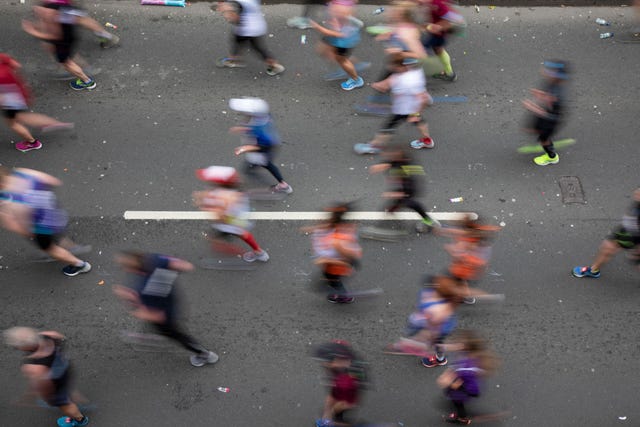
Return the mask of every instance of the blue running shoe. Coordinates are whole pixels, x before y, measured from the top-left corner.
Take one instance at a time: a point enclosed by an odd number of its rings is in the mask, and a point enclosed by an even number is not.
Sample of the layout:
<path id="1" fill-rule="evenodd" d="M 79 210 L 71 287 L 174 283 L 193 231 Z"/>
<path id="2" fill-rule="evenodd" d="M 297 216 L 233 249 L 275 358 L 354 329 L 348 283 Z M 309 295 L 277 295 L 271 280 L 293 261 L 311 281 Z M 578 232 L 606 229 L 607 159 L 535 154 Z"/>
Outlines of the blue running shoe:
<path id="1" fill-rule="evenodd" d="M 594 271 L 588 266 L 583 267 L 577 266 L 579 267 L 575 267 L 572 271 L 572 275 L 575 277 L 580 278 L 586 277 L 595 278 L 599 278 L 600 276 L 600 270 Z"/>
<path id="2" fill-rule="evenodd" d="M 355 80 L 351 78 L 341 84 L 342 89 L 346 91 L 350 91 L 356 88 L 360 88 L 360 87 L 364 86 L 364 80 L 361 78 L 363 77 L 359 77 Z"/>
<path id="3" fill-rule="evenodd" d="M 70 83 L 71 88 L 78 91 L 83 90 L 90 90 L 94 89 L 97 85 L 95 81 L 94 80 L 90 78 L 89 82 L 84 82 L 80 79 L 76 79 L 76 80 Z"/>
<path id="4" fill-rule="evenodd" d="M 381 149 L 372 145 L 368 143 L 359 143 L 354 145 L 354 151 L 359 154 L 379 154 L 381 151 Z"/>
<path id="5" fill-rule="evenodd" d="M 85 415 L 82 420 L 78 421 L 73 418 L 69 417 L 62 417 L 57 420 L 57 423 L 59 427 L 78 427 L 87 426 L 89 423 L 89 418 Z"/>

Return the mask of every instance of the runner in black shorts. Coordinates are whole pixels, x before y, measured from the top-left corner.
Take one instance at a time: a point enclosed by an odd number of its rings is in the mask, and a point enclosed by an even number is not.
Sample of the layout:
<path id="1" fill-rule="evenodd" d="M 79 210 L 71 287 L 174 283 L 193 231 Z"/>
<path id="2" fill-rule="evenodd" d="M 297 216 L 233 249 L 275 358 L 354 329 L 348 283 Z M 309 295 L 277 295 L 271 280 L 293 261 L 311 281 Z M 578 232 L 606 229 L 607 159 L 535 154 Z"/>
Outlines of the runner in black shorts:
<path id="1" fill-rule="evenodd" d="M 77 62 L 73 58 L 77 40 L 75 32 L 75 27 L 77 20 L 78 11 L 69 4 L 64 4 L 59 1 L 45 0 L 41 6 L 34 6 L 33 10 L 39 21 L 38 28 L 30 21 L 23 21 L 23 29 L 29 34 L 51 45 L 50 49 L 59 63 L 70 73 L 78 78 L 69 85 L 75 90 L 90 90 L 96 87 L 95 81 L 85 73 Z"/>
<path id="2" fill-rule="evenodd" d="M 89 419 L 81 413 L 78 407 L 71 399 L 71 379 L 72 373 L 69 361 L 63 352 L 64 336 L 56 331 L 47 331 L 39 332 L 29 327 L 13 327 L 4 332 L 5 340 L 8 345 L 26 353 L 23 363 L 22 371 L 29 380 L 30 391 L 52 406 L 58 407 L 65 416 L 58 419 L 58 427 L 72 427 L 85 426 L 89 424 Z"/>
<path id="3" fill-rule="evenodd" d="M 630 258 L 637 267 L 640 267 L 640 187 L 633 192 L 633 202 L 627 213 L 623 216 L 621 224 L 602 242 L 595 260 L 590 266 L 581 266 L 575 267 L 572 271 L 573 276 L 580 278 L 586 277 L 595 278 L 600 277 L 600 267 L 604 264 L 611 260 L 612 257 L 622 250 L 627 250 L 631 251 Z"/>

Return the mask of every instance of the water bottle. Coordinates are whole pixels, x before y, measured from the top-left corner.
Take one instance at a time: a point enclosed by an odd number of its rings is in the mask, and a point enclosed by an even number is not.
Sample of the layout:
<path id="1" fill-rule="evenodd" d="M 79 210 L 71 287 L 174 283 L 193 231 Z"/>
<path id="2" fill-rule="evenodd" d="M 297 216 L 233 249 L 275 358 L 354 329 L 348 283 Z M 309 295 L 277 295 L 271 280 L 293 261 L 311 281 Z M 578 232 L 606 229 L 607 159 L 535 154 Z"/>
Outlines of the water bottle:
<path id="1" fill-rule="evenodd" d="M 594 21 L 598 24 L 604 26 L 609 26 L 610 24 L 605 20 L 601 18 L 598 18 Z"/>
<path id="2" fill-rule="evenodd" d="M 607 33 L 602 33 L 600 34 L 600 38 L 603 39 L 610 38 L 614 36 L 614 33 L 610 32 L 605 32 Z"/>
<path id="3" fill-rule="evenodd" d="M 380 7 L 376 9 L 375 8 L 374 15 L 378 15 L 384 12 L 384 7 Z"/>

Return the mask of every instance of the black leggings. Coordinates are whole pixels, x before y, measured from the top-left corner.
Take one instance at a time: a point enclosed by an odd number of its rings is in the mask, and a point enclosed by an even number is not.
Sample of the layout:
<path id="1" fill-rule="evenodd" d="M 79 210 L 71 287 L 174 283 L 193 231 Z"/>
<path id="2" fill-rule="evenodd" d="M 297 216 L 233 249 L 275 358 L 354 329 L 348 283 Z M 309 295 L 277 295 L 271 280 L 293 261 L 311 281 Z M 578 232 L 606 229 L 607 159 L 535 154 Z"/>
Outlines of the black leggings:
<path id="1" fill-rule="evenodd" d="M 343 295 L 347 293 L 347 290 L 344 285 L 342 281 L 342 276 L 329 273 L 325 271 L 323 274 L 327 281 L 330 287 L 339 295 Z"/>
<path id="2" fill-rule="evenodd" d="M 459 418 L 466 418 L 467 416 L 467 412 L 463 401 L 452 401 L 452 403 L 455 409 L 456 413 Z"/>
<path id="3" fill-rule="evenodd" d="M 272 58 L 272 57 L 266 48 L 264 44 L 264 36 L 253 37 L 234 35 L 232 37 L 232 43 L 231 56 L 239 56 L 240 47 L 247 42 L 249 42 L 251 46 L 265 61 Z"/>
<path id="4" fill-rule="evenodd" d="M 247 162 L 246 165 L 246 172 L 249 174 L 253 173 L 253 169 L 257 166 L 263 167 L 270 172 L 273 177 L 280 183 L 284 181 L 283 177 L 278 167 L 269 159 L 267 165 L 262 165 L 254 164 Z"/>
<path id="5" fill-rule="evenodd" d="M 402 198 L 396 199 L 391 202 L 387 208 L 387 212 L 394 212 L 401 207 L 404 206 L 417 212 L 423 219 L 427 218 L 426 212 L 422 204 L 410 197 L 405 197 L 407 198 Z"/>
<path id="6" fill-rule="evenodd" d="M 200 344 L 193 338 L 184 332 L 180 330 L 176 324 L 153 324 L 156 330 L 162 335 L 172 339 L 180 343 L 186 349 L 195 353 L 201 354 L 205 354 L 209 351 Z"/>

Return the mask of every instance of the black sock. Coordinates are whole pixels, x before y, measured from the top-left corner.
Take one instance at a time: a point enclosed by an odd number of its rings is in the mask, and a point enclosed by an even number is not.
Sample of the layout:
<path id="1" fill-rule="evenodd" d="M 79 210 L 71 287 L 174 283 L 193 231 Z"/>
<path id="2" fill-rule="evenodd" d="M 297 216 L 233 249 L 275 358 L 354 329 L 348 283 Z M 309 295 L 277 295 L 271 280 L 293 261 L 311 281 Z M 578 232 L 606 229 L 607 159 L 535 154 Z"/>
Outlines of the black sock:
<path id="1" fill-rule="evenodd" d="M 556 154 L 554 148 L 553 143 L 548 144 L 550 145 L 543 145 L 543 148 L 544 150 L 550 158 L 555 158 Z"/>

